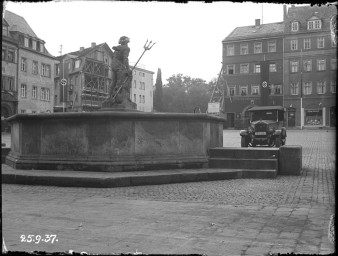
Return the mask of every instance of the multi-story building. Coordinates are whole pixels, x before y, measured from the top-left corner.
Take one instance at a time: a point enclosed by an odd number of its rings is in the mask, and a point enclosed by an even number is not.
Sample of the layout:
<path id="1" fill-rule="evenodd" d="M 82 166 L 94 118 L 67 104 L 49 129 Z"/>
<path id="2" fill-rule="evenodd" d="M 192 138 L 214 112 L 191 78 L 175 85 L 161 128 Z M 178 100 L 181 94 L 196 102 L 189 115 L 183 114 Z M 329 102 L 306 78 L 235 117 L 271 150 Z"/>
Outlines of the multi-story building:
<path id="1" fill-rule="evenodd" d="M 92 43 L 90 48 L 80 47 L 79 51 L 69 53 L 58 57 L 59 63 L 56 67 L 55 74 L 55 103 L 54 112 L 71 111 L 79 112 L 86 111 L 95 111 L 101 108 L 103 102 L 108 96 L 109 89 L 112 82 L 112 72 L 110 65 L 113 57 L 113 53 L 109 46 L 105 43 L 100 44 Z M 137 104 L 137 110 L 151 112 L 153 108 L 153 72 L 135 66 L 130 93 L 130 99 Z M 61 85 L 62 78 L 67 81 L 66 85 Z"/>
<path id="2" fill-rule="evenodd" d="M 153 78 L 154 72 L 150 71 L 147 70 L 136 66 L 133 72 L 132 86 L 131 87 L 130 94 L 130 98 L 133 102 L 137 104 L 137 110 L 147 112 L 153 112 L 153 89 L 154 91 Z"/>
<path id="3" fill-rule="evenodd" d="M 112 59 L 113 53 L 109 46 L 105 43 L 100 44 L 92 43 L 90 48 L 80 47 L 79 51 L 72 52 L 58 57 L 59 63 L 56 67 L 55 72 L 55 102 L 54 111 L 58 112 L 75 111 L 73 112 L 92 111 L 99 110 L 102 106 L 102 102 L 108 97 L 108 91 L 112 81 L 112 74 L 110 66 Z M 61 81 L 63 78 L 67 81 L 65 85 L 61 85 Z"/>
<path id="4" fill-rule="evenodd" d="M 336 95 L 337 49 L 330 35 L 330 19 L 338 13 L 334 6 L 291 6 L 288 10 L 284 4 L 283 9 L 283 22 L 261 24 L 257 19 L 255 26 L 237 27 L 223 41 L 223 67 L 224 77 L 226 81 L 224 111 L 229 126 L 239 128 L 247 125 L 247 110 L 254 105 L 280 105 L 285 107 L 286 111 L 285 121 L 288 127 L 312 127 L 335 126 L 336 105 L 335 100 Z M 268 88 L 268 93 L 264 95 L 264 85 Z M 269 67 L 266 73 L 263 66 Z"/>
<path id="5" fill-rule="evenodd" d="M 330 32 L 330 19 L 337 14 L 337 10 L 335 6 L 292 6 L 288 10 L 287 16 L 285 22 L 285 59 L 284 57 L 285 75 L 284 106 L 287 110 L 288 127 L 310 127 L 335 126 L 336 122 L 336 97 L 337 47 L 331 39 Z"/>
<path id="6" fill-rule="evenodd" d="M 2 130 L 8 129 L 8 125 L 3 120 L 8 117 L 17 113 L 18 103 L 18 92 L 17 88 L 18 76 L 18 54 L 17 56 L 18 48 L 18 44 L 14 39 L 10 37 L 9 29 L 9 25 L 6 20 L 3 19 L 2 42 L 2 69 L 1 92 L 1 110 Z"/>
<path id="7" fill-rule="evenodd" d="M 18 47 L 16 52 L 14 52 L 14 59 L 17 65 L 12 65 L 11 69 L 16 70 L 15 81 L 15 89 L 18 93 L 18 102 L 17 113 L 31 113 L 52 112 L 54 103 L 54 66 L 57 62 L 55 58 L 49 53 L 45 47 L 45 42 L 36 35 L 24 18 L 11 12 L 6 10 L 5 13 L 4 18 L 8 25 L 9 36 L 17 43 Z M 7 51 L 7 57 L 12 48 L 9 47 Z M 3 56 L 4 54 L 4 47 L 3 49 Z"/>
<path id="8" fill-rule="evenodd" d="M 223 46 L 223 77 L 226 81 L 224 107 L 224 113 L 229 127 L 241 128 L 247 125 L 248 119 L 248 109 L 257 105 L 283 105 L 283 38 L 284 26 L 283 22 L 265 24 L 261 24 L 259 19 L 255 19 L 255 25 L 235 28 L 222 42 Z"/>

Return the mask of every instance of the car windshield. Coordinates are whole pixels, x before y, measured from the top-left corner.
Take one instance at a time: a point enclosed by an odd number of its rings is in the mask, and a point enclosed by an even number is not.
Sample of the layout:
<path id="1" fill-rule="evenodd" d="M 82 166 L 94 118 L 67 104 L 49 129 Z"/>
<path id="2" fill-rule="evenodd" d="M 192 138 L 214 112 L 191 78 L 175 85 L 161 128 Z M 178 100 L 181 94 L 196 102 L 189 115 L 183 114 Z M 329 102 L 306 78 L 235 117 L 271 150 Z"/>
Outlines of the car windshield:
<path id="1" fill-rule="evenodd" d="M 277 121 L 277 111 L 273 110 L 261 110 L 259 111 L 255 111 L 251 112 L 251 121 L 268 120 L 272 120 Z"/>

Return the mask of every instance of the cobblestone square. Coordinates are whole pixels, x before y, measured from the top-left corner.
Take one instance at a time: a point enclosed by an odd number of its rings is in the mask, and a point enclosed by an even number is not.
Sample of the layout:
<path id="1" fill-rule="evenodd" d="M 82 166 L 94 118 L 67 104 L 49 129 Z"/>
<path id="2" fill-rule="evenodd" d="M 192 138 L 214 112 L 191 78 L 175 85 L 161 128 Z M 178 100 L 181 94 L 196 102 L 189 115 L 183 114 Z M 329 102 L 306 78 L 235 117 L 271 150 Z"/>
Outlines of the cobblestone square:
<path id="1" fill-rule="evenodd" d="M 332 253 L 334 248 L 327 238 L 329 219 L 335 208 L 335 177 L 336 135 L 335 130 L 288 130 L 287 145 L 302 145 L 303 168 L 300 176 L 279 176 L 275 179 L 240 179 L 145 186 L 112 188 L 69 188 L 2 184 L 2 220 L 3 235 L 8 251 L 41 251 L 56 252 L 72 250 L 78 252 L 85 251 L 89 253 L 115 253 L 140 252 L 149 254 L 160 253 L 204 253 L 208 255 L 262 255 L 270 251 L 278 253 L 294 252 L 315 254 Z M 240 147 L 239 130 L 224 130 L 224 147 Z M 45 236 L 45 234 L 55 234 L 58 242 L 23 242 L 20 237 L 24 235 Z"/>

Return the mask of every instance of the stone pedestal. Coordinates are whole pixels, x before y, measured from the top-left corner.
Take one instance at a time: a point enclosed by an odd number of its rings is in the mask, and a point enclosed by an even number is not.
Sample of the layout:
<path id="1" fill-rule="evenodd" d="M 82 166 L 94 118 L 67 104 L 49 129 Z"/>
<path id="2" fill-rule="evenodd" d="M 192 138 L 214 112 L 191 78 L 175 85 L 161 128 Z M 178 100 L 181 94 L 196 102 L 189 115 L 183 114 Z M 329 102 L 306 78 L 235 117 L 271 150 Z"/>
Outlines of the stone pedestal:
<path id="1" fill-rule="evenodd" d="M 302 147 L 298 145 L 284 145 L 286 146 L 281 146 L 279 149 L 279 162 L 278 175 L 300 175 L 300 173 L 302 169 Z"/>

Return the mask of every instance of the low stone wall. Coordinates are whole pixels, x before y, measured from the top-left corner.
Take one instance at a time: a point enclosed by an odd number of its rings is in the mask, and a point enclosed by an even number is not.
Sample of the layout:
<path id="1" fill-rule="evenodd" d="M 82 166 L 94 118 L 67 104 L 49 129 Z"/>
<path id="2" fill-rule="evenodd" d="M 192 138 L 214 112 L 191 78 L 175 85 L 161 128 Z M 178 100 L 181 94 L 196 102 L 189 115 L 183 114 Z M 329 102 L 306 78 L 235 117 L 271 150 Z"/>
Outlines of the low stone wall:
<path id="1" fill-rule="evenodd" d="M 302 147 L 298 145 L 284 145 L 286 146 L 282 146 L 279 148 L 278 171 L 278 175 L 300 175 L 302 168 Z"/>
<path id="2" fill-rule="evenodd" d="M 7 164 L 17 169 L 36 169 L 102 171 L 115 171 L 134 170 L 199 167 L 206 167 L 208 163 L 208 148 L 223 147 L 223 125 L 224 119 L 204 114 L 180 114 L 158 113 L 130 112 L 102 111 L 101 112 L 77 113 L 25 114 L 19 114 L 7 119 L 11 125 L 11 150 L 6 159 Z"/>

